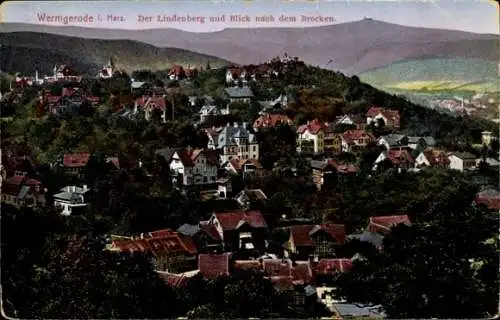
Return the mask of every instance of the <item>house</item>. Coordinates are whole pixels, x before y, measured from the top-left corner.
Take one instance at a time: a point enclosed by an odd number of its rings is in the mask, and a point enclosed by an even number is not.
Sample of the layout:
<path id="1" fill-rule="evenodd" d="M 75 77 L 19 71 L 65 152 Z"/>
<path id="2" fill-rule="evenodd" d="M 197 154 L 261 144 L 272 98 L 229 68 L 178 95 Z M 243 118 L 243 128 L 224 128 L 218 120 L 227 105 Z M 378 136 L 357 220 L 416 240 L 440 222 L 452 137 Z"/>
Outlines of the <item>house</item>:
<path id="1" fill-rule="evenodd" d="M 194 149 L 189 147 L 175 151 L 170 161 L 170 168 L 173 174 L 173 184 L 179 184 L 185 187 L 207 185 L 216 185 L 218 162 L 216 153 L 212 150 L 200 149 Z"/>
<path id="2" fill-rule="evenodd" d="M 407 136 L 400 134 L 391 134 L 383 136 L 382 136 L 378 139 L 377 144 L 381 146 L 384 146 L 386 150 L 391 150 L 389 149 L 404 147 L 408 147 L 409 140 Z"/>
<path id="3" fill-rule="evenodd" d="M 497 141 L 498 139 L 499 138 L 495 136 L 491 133 L 493 132 L 485 131 L 484 131 L 480 134 L 482 134 L 482 144 L 488 146 L 490 146 L 492 141 Z"/>
<path id="4" fill-rule="evenodd" d="M 275 127 L 279 125 L 280 124 L 286 124 L 290 126 L 292 125 L 292 121 L 288 116 L 281 114 L 265 114 L 267 115 L 262 115 L 254 121 L 253 126 L 254 130 L 256 131 L 260 130 L 264 128 Z"/>
<path id="5" fill-rule="evenodd" d="M 198 259 L 198 268 L 200 272 L 204 278 L 216 278 L 220 276 L 230 276 L 230 263 L 231 253 L 221 253 L 219 254 L 199 254 Z"/>
<path id="6" fill-rule="evenodd" d="M 399 111 L 377 107 L 371 107 L 366 114 L 366 123 L 369 125 L 373 123 L 376 127 L 377 126 L 381 125 L 389 128 L 398 129 L 400 128 L 400 116 Z"/>
<path id="7" fill-rule="evenodd" d="M 450 161 L 446 153 L 443 151 L 436 149 L 429 148 L 429 149 L 423 151 L 419 153 L 419 154 L 415 159 L 415 168 L 429 167 L 444 168 L 449 168 Z"/>
<path id="8" fill-rule="evenodd" d="M 177 273 L 185 271 L 190 271 L 196 269 L 197 250 L 191 238 L 186 236 L 181 235 L 169 229 L 165 229 L 143 234 L 137 237 L 118 237 L 112 240 L 111 244 L 107 249 L 113 252 L 118 252 L 124 254 L 130 254 L 137 253 L 146 254 L 151 257 L 154 267 L 158 271 Z"/>
<path id="9" fill-rule="evenodd" d="M 245 69 L 243 68 L 236 67 L 232 67 L 227 69 L 225 79 L 226 77 L 226 83 L 229 84 L 237 84 L 241 81 L 243 83 L 247 83 L 249 79 L 249 75 Z"/>
<path id="10" fill-rule="evenodd" d="M 83 170 L 87 164 L 90 158 L 90 153 L 75 153 L 71 154 L 64 154 L 63 159 L 63 165 L 64 169 L 67 174 L 73 174 L 78 176 L 81 177 L 83 173 Z"/>
<path id="11" fill-rule="evenodd" d="M 319 191 L 325 186 L 329 187 L 338 183 L 342 183 L 347 177 L 356 175 L 359 171 L 359 168 L 353 164 L 341 164 L 336 161 L 332 160 L 319 161 L 317 160 L 311 160 L 310 165 L 312 169 L 312 175 L 313 181 L 316 185 Z"/>
<path id="12" fill-rule="evenodd" d="M 45 205 L 45 201 L 44 190 L 40 181 L 28 178 L 26 172 L 16 172 L 13 176 L 5 179 L 2 183 L 1 197 L 3 202 L 19 207 L 24 206 L 28 206 L 32 207 Z"/>
<path id="13" fill-rule="evenodd" d="M 102 68 L 97 76 L 101 79 L 107 79 L 112 78 L 115 70 L 115 67 L 113 62 L 111 58 L 108 61 L 107 65 Z"/>
<path id="14" fill-rule="evenodd" d="M 334 275 L 350 271 L 351 270 L 353 261 L 351 259 L 341 258 L 328 258 L 326 259 L 320 259 L 316 266 L 314 268 L 316 284 L 323 284 L 330 283 Z"/>
<path id="15" fill-rule="evenodd" d="M 134 107 L 134 113 L 138 112 L 138 108 L 141 108 L 142 111 L 144 111 L 145 119 L 150 122 L 154 117 L 155 113 L 159 115 L 162 122 L 166 122 L 167 114 L 166 116 L 167 108 L 165 98 L 166 97 L 153 95 L 154 96 L 144 96 L 140 98 L 136 99 Z"/>
<path id="16" fill-rule="evenodd" d="M 54 202 L 54 206 L 62 210 L 61 214 L 68 216 L 76 213 L 80 213 L 84 211 L 88 208 L 88 203 L 86 203 L 86 198 L 89 190 L 85 184 L 82 188 L 75 186 L 68 186 L 61 189 L 59 193 L 53 195 Z"/>
<path id="17" fill-rule="evenodd" d="M 340 135 L 341 139 L 341 152 L 348 152 L 358 154 L 370 143 L 375 141 L 375 137 L 370 133 L 363 130 L 348 130 Z"/>
<path id="18" fill-rule="evenodd" d="M 324 146 L 324 152 L 325 156 L 332 156 L 338 154 L 342 152 L 342 141 L 343 141 L 341 133 L 337 132 L 337 124 L 326 124 L 324 132 L 324 140 L 323 138 Z"/>
<path id="19" fill-rule="evenodd" d="M 449 167 L 452 169 L 461 171 L 468 170 L 472 170 L 476 168 L 476 165 L 477 157 L 470 153 L 466 152 L 455 152 L 457 153 L 452 153 L 448 155 L 448 156 L 450 163 Z"/>
<path id="20" fill-rule="evenodd" d="M 491 210 L 495 210 L 497 213 L 500 209 L 500 191 L 499 191 L 495 189 L 487 189 L 482 191 L 477 194 L 474 201 L 477 205 L 481 204 L 486 206 L 487 208 Z"/>
<path id="21" fill-rule="evenodd" d="M 169 79 L 172 80 L 180 80 L 184 79 L 186 75 L 183 67 L 179 65 L 174 65 L 170 70 L 168 74 Z"/>
<path id="22" fill-rule="evenodd" d="M 382 216 L 370 217 L 368 226 L 366 231 L 383 235 L 387 235 L 391 230 L 391 228 L 395 226 L 400 224 L 411 225 L 410 219 L 409 219 L 408 215 L 395 215 L 391 216 Z"/>
<path id="23" fill-rule="evenodd" d="M 407 149 L 392 149 L 390 150 L 381 152 L 381 153 L 377 158 L 374 163 L 373 170 L 375 171 L 382 168 L 382 164 L 387 162 L 394 168 L 398 169 L 398 171 L 409 170 L 414 168 L 415 161 Z"/>
<path id="24" fill-rule="evenodd" d="M 224 89 L 224 92 L 227 97 L 230 101 L 230 103 L 235 102 L 250 103 L 254 96 L 252 91 L 250 87 L 244 86 L 242 87 L 229 87 Z"/>
<path id="25" fill-rule="evenodd" d="M 224 250 L 227 252 L 244 251 L 242 252 L 254 251 L 263 252 L 265 249 L 265 239 L 267 236 L 267 224 L 260 211 L 254 210 L 249 211 L 242 211 L 219 213 L 214 213 L 207 222 L 208 225 L 214 225 L 224 243 Z"/>
<path id="26" fill-rule="evenodd" d="M 321 225 L 294 225 L 289 227 L 290 234 L 289 239 L 284 245 L 285 251 L 285 256 L 291 257 L 295 257 L 300 260 L 307 260 L 311 258 L 315 259 L 320 258 L 335 257 L 337 248 L 344 243 L 346 235 L 345 226 L 340 224 L 323 224 Z"/>
<path id="27" fill-rule="evenodd" d="M 206 120 L 212 117 L 215 117 L 223 115 L 229 115 L 230 113 L 228 106 L 224 109 L 219 109 L 217 106 L 213 105 L 203 105 L 199 112 L 200 120 L 201 123 L 205 122 Z"/>
<path id="28" fill-rule="evenodd" d="M 251 205 L 256 202 L 261 202 L 267 200 L 267 197 L 261 189 L 245 189 L 238 193 L 235 197 L 235 199 L 238 203 L 243 209 L 250 209 Z"/>
<path id="29" fill-rule="evenodd" d="M 297 152 L 307 154 L 322 154 L 324 151 L 324 137 L 325 133 L 326 125 L 317 119 L 313 119 L 315 120 L 309 121 L 305 124 L 298 127 L 297 131 L 298 135 L 297 140 Z"/>
<path id="30" fill-rule="evenodd" d="M 408 136 L 408 145 L 411 149 L 416 150 L 426 150 L 424 149 L 435 147 L 436 143 L 435 139 L 433 137 L 429 136 L 420 137 L 416 136 Z"/>
<path id="31" fill-rule="evenodd" d="M 220 149 L 220 159 L 223 164 L 233 159 L 240 159 L 244 160 L 249 159 L 259 159 L 259 146 L 257 141 L 255 135 L 248 131 L 246 122 L 241 125 L 234 123 L 232 127 L 229 123 L 221 129 L 216 129 L 206 130 L 207 135 L 209 140 L 208 145 L 209 149 Z"/>
<path id="32" fill-rule="evenodd" d="M 356 114 L 347 114 L 339 117 L 335 120 L 335 124 L 338 125 L 349 125 L 356 126 L 356 129 L 361 130 L 363 130 L 365 125 L 365 120 L 362 115 Z"/>
<path id="33" fill-rule="evenodd" d="M 222 252 L 223 247 L 223 243 L 221 238 L 217 230 L 213 225 L 205 223 L 200 223 L 195 225 L 188 224 L 184 224 L 179 227 L 176 231 L 180 234 L 191 237 L 197 248 L 199 253 L 205 253 Z"/>
<path id="34" fill-rule="evenodd" d="M 257 159 L 236 159 L 238 158 L 230 160 L 221 166 L 225 169 L 225 170 L 231 174 L 240 174 L 245 178 L 249 176 L 261 176 L 264 171 L 263 167 Z"/>

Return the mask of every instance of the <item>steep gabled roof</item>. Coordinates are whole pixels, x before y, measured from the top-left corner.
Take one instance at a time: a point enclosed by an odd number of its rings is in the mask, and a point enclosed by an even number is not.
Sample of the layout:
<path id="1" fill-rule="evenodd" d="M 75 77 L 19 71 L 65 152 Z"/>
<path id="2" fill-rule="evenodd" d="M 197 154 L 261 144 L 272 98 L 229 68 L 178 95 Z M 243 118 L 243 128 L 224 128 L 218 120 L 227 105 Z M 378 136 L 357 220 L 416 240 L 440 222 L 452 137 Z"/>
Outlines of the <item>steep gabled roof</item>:
<path id="1" fill-rule="evenodd" d="M 393 164 L 397 165 L 404 162 L 414 163 L 414 160 L 410 153 L 409 153 L 407 149 L 392 149 L 388 151 L 387 152 L 387 159 L 389 159 Z"/>
<path id="2" fill-rule="evenodd" d="M 291 119 L 287 116 L 282 114 L 266 114 L 268 115 L 263 115 L 258 118 L 254 121 L 253 127 L 256 128 L 270 127 L 274 127 L 278 125 L 280 123 L 285 123 L 289 124 L 291 123 Z"/>
<path id="3" fill-rule="evenodd" d="M 422 152 L 427 160 L 428 160 L 431 165 L 435 165 L 440 164 L 449 165 L 450 161 L 448 157 L 445 152 L 440 150 L 434 149 L 428 149 Z"/>

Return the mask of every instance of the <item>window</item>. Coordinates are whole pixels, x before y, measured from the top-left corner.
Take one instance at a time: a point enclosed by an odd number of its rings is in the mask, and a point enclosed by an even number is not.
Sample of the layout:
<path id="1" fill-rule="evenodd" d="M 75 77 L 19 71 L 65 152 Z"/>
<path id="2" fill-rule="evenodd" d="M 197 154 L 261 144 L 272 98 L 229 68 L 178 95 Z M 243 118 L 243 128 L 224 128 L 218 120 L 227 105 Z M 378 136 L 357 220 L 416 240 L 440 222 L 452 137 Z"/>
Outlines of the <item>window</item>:
<path id="1" fill-rule="evenodd" d="M 208 180 L 206 176 L 203 177 L 203 182 L 206 183 L 208 182 Z"/>
<path id="2" fill-rule="evenodd" d="M 253 151 L 256 152 L 256 146 L 253 146 Z"/>

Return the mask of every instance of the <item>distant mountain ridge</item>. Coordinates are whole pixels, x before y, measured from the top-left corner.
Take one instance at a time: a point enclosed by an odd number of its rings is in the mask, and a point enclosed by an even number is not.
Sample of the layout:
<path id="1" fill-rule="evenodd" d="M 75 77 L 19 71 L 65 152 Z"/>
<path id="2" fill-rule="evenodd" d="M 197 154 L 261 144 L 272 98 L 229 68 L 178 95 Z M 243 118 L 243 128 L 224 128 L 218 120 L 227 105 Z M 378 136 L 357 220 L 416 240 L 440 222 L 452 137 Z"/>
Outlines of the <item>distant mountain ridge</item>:
<path id="1" fill-rule="evenodd" d="M 203 67 L 208 63 L 212 66 L 222 66 L 232 63 L 219 58 L 186 50 L 174 48 L 159 48 L 152 45 L 131 40 L 112 40 L 90 39 L 35 32 L 14 32 L 10 33 L 0 33 L 0 54 L 2 58 L 0 62 L 0 70 L 19 72 L 26 74 L 32 73 L 36 70 L 45 74 L 51 73 L 55 63 L 69 64 L 81 72 L 95 73 L 112 57 L 117 68 L 129 72 L 140 69 L 163 70 L 170 68 L 176 63 L 184 66 Z"/>
<path id="2" fill-rule="evenodd" d="M 172 28 L 141 30 L 96 29 L 66 26 L 62 27 L 8 23 L 0 25 L 0 33 L 19 31 L 39 32 L 96 39 L 126 39 L 141 42 L 159 47 L 177 48 L 201 53 L 217 57 L 240 64 L 258 63 L 287 52 L 290 56 L 297 56 L 308 63 L 330 69 L 338 70 L 347 74 L 357 74 L 406 60 L 437 58 L 456 58 L 479 59 L 490 61 L 499 61 L 498 49 L 499 45 L 498 35 L 473 33 L 455 30 L 410 27 L 369 19 L 364 20 L 333 25 L 302 28 L 232 28 L 213 32 L 195 33 Z"/>

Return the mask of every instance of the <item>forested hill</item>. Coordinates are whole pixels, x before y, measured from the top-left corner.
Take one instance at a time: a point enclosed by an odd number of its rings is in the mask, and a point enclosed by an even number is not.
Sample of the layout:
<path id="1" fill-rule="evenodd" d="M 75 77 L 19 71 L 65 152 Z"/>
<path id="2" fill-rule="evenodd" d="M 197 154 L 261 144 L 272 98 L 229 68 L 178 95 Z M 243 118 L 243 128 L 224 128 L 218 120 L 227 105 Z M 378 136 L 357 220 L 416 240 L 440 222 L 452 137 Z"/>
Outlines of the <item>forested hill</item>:
<path id="1" fill-rule="evenodd" d="M 304 89 L 298 89 L 298 102 L 294 109 L 298 116 L 305 117 L 304 121 L 317 117 L 332 121 L 338 115 L 350 113 L 357 113 L 364 114 L 372 106 L 376 106 L 399 110 L 401 115 L 401 127 L 403 132 L 409 135 L 430 135 L 446 143 L 455 144 L 471 144 L 479 142 L 481 137 L 481 131 L 491 131 L 498 134 L 498 125 L 488 120 L 472 118 L 467 116 L 456 116 L 439 112 L 410 102 L 402 96 L 393 95 L 377 89 L 367 84 L 361 82 L 357 76 L 348 77 L 341 73 L 301 64 L 297 64 L 278 81 L 270 81 L 276 86 L 284 88 L 290 85 L 298 86 Z M 261 90 L 270 84 L 262 83 L 258 85 Z"/>

